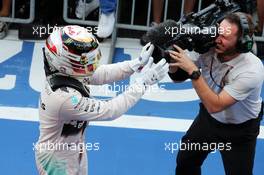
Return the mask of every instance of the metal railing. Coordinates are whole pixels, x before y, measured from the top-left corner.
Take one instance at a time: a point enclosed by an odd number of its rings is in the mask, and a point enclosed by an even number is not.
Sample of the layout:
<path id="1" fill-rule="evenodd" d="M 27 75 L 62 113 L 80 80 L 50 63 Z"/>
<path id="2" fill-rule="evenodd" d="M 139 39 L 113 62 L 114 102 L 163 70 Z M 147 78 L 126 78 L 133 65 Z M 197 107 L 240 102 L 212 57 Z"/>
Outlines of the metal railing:
<path id="1" fill-rule="evenodd" d="M 129 23 L 119 23 L 118 21 L 120 14 L 119 4 L 119 0 L 117 0 L 116 22 L 114 31 L 113 31 L 111 39 L 111 45 L 109 58 L 113 56 L 116 40 L 117 32 L 117 28 L 124 29 L 129 29 L 143 31 L 147 31 L 149 28 L 151 19 L 152 1 L 153 0 L 148 0 L 147 5 L 148 7 L 146 13 L 147 13 L 147 17 L 146 22 L 144 25 L 140 25 L 135 23 L 136 15 L 135 17 L 136 0 L 132 0 L 131 13 L 131 18 Z M 32 23 L 35 17 L 35 0 L 29 0 L 30 2 L 29 13 L 29 17 L 26 19 L 20 18 L 15 16 L 15 11 L 16 0 L 12 0 L 11 14 L 10 17 L 0 17 L 0 21 L 14 23 Z M 97 26 L 98 24 L 98 20 L 94 21 L 85 19 L 85 15 L 83 15 L 82 19 L 80 19 L 72 18 L 68 17 L 68 4 L 69 0 L 64 0 L 63 3 L 63 19 L 67 22 L 73 24 L 80 24 L 84 25 Z M 168 8 L 169 0 L 164 0 L 163 20 L 166 20 L 168 17 Z M 254 40 L 264 42 L 264 33 L 263 31 L 262 36 L 256 36 Z M 182 0 L 181 3 L 181 9 L 180 16 L 182 16 L 184 12 L 184 5 L 186 0 Z M 203 0 L 199 0 L 198 5 L 198 12 L 201 9 Z"/>
<path id="2" fill-rule="evenodd" d="M 35 0 L 30 0 L 29 15 L 29 17 L 25 19 L 21 18 L 15 17 L 15 10 L 16 12 L 15 8 L 16 2 L 15 0 L 12 0 L 11 13 L 12 14 L 8 17 L 0 17 L 0 21 L 14 23 L 29 23 L 33 22 L 33 21 L 35 18 Z"/>
<path id="3" fill-rule="evenodd" d="M 129 29 L 143 31 L 147 31 L 149 28 L 151 19 L 152 1 L 153 0 L 148 0 L 147 9 L 146 11 L 147 15 L 146 23 L 144 25 L 140 25 L 135 23 L 136 15 L 135 17 L 136 0 L 132 0 L 131 13 L 130 23 L 119 23 L 118 20 L 120 15 L 120 10 L 117 6 L 116 19 L 117 23 L 115 24 L 116 28 L 125 29 Z M 95 26 L 98 25 L 98 21 L 85 20 L 85 15 L 84 14 L 82 19 L 77 19 L 69 18 L 67 15 L 68 4 L 68 0 L 64 0 L 63 17 L 66 22 L 74 24 L 79 24 Z M 116 42 L 116 38 L 117 34 L 115 29 L 112 35 L 111 42 L 111 46 L 109 58 L 110 60 L 114 53 L 115 44 Z M 169 4 L 168 0 L 164 0 L 163 20 L 166 20 L 168 16 L 168 4 Z M 183 16 L 184 12 L 184 5 L 186 0 L 182 0 L 181 5 L 181 9 L 180 16 Z M 255 40 L 264 42 L 264 33 L 263 31 L 262 36 L 259 36 L 255 37 Z M 198 11 L 200 11 L 202 7 L 202 0 L 199 0 L 198 5 Z M 119 0 L 117 0 L 117 4 L 119 5 Z"/>
<path id="4" fill-rule="evenodd" d="M 116 26 L 118 28 L 124 29 L 128 29 L 137 30 L 146 31 L 149 29 L 151 18 L 152 0 L 148 0 L 147 17 L 147 19 L 145 25 L 141 25 L 135 24 L 135 8 L 136 0 L 132 0 L 131 16 L 130 23 L 117 23 Z M 97 25 L 98 23 L 98 21 L 86 20 L 84 14 L 82 19 L 70 18 L 69 18 L 67 14 L 68 4 L 69 0 L 64 0 L 63 17 L 64 20 L 69 23 L 74 24 L 93 25 Z M 164 7 L 163 16 L 163 20 L 166 20 L 168 16 L 167 17 L 168 11 L 168 1 L 170 0 L 164 0 Z M 183 8 L 185 3 L 185 0 L 182 0 L 181 9 L 181 16 L 182 16 L 184 12 Z M 198 6 L 198 10 L 199 12 L 202 6 L 202 0 L 199 0 Z M 119 4 L 119 0 L 117 2 L 117 4 Z"/>

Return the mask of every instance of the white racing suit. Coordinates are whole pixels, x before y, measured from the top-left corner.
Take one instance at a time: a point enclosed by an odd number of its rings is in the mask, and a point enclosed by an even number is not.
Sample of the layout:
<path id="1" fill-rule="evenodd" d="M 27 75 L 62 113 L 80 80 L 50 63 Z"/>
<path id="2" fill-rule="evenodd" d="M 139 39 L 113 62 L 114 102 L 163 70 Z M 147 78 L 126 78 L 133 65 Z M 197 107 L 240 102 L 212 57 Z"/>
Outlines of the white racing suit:
<path id="1" fill-rule="evenodd" d="M 85 128 L 89 121 L 112 120 L 121 116 L 139 100 L 145 91 L 145 87 L 140 84 L 132 84 L 127 91 L 108 101 L 104 101 L 82 96 L 80 92 L 72 88 L 66 87 L 60 88 L 53 92 L 48 82 L 47 81 L 40 97 L 39 111 L 40 133 L 39 139 L 35 147 L 35 157 L 38 170 L 40 175 L 87 175 L 88 172 L 87 167 L 88 165 L 84 139 L 85 137 Z M 129 66 L 129 62 L 116 63 L 118 64 L 103 65 L 98 68 L 90 79 L 90 84 L 97 85 L 108 83 L 126 78 L 134 72 Z"/>

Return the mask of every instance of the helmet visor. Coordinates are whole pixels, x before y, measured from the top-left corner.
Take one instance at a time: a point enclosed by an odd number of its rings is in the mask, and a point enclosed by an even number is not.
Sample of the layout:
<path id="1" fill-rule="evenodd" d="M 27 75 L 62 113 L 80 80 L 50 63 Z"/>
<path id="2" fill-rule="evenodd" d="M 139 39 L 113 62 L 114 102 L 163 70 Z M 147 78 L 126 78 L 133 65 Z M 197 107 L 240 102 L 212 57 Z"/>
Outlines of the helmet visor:
<path id="1" fill-rule="evenodd" d="M 69 35 L 64 32 L 62 32 L 62 36 L 61 34 L 63 44 L 67 47 L 69 52 L 77 55 L 81 55 L 83 53 L 87 53 L 97 48 L 98 47 L 98 43 L 97 40 L 90 37 L 85 41 L 78 41 L 70 37 Z"/>

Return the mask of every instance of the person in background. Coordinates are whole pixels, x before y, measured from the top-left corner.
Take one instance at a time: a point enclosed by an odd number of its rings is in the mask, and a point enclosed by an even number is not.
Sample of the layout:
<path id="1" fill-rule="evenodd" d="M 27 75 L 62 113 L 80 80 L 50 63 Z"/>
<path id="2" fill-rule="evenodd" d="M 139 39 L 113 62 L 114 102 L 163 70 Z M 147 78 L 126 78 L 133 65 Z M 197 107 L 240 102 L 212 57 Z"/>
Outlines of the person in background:
<path id="1" fill-rule="evenodd" d="M 115 25 L 115 21 L 116 17 L 115 16 L 116 14 L 117 0 L 100 0 L 100 14 L 98 27 L 97 36 L 100 38 L 105 38 L 109 37 L 112 33 L 114 29 Z"/>
<path id="2" fill-rule="evenodd" d="M 262 0 L 257 0 L 257 7 L 258 21 L 258 25 L 256 27 L 256 32 L 255 34 L 259 36 L 261 36 L 263 32 L 264 18 L 264 9 L 263 11 L 264 7 L 264 1 Z"/>
<path id="3" fill-rule="evenodd" d="M 93 11 L 97 8 L 99 7 L 99 0 L 78 0 L 77 3 L 75 11 L 75 14 L 77 18 L 82 19 L 83 17 L 85 18 Z"/>
<path id="4" fill-rule="evenodd" d="M 86 17 L 94 10 L 99 6 L 100 10 L 99 21 L 98 26 L 97 33 L 96 33 L 99 38 L 105 38 L 109 37 L 112 33 L 113 32 L 116 18 L 115 16 L 116 14 L 117 1 L 115 0 L 89 0 L 83 1 L 85 0 L 79 0 L 77 5 L 75 13 L 78 18 L 81 18 Z"/>
<path id="5" fill-rule="evenodd" d="M 1 17 L 5 17 L 9 16 L 10 12 L 10 10 L 11 0 L 2 0 L 2 7 L 0 11 L 0 15 Z"/>
<path id="6" fill-rule="evenodd" d="M 164 0 L 153 0 L 153 7 L 152 5 L 153 11 L 153 21 L 151 25 L 152 26 L 157 26 L 160 22 L 161 24 L 162 12 L 163 12 Z"/>
<path id="7" fill-rule="evenodd" d="M 2 0 L 2 7 L 0 11 L 0 17 L 8 17 L 10 14 L 10 10 L 11 0 Z M 8 28 L 8 26 L 6 22 L 2 22 L 0 19 L 0 39 L 4 38 L 7 34 Z"/>
<path id="8" fill-rule="evenodd" d="M 162 15 L 164 4 L 164 0 L 153 0 L 152 6 L 153 20 L 150 25 L 150 29 L 151 28 L 155 27 L 162 22 L 161 17 L 162 19 Z M 141 45 L 145 45 L 148 41 L 147 42 L 147 37 L 145 33 L 140 39 L 140 41 Z"/>
<path id="9" fill-rule="evenodd" d="M 184 15 L 187 15 L 192 12 L 195 11 L 194 9 L 196 5 L 197 2 L 198 4 L 199 0 L 198 1 L 196 0 L 185 0 L 184 3 L 185 3 L 184 5 L 184 9 L 183 11 Z M 201 0 L 202 5 L 201 7 L 202 9 L 204 5 L 206 6 L 210 5 L 210 4 L 215 2 L 215 0 Z"/>
<path id="10" fill-rule="evenodd" d="M 184 15 L 186 15 L 194 10 L 195 5 L 196 1 L 197 0 L 185 0 L 184 3 Z"/>

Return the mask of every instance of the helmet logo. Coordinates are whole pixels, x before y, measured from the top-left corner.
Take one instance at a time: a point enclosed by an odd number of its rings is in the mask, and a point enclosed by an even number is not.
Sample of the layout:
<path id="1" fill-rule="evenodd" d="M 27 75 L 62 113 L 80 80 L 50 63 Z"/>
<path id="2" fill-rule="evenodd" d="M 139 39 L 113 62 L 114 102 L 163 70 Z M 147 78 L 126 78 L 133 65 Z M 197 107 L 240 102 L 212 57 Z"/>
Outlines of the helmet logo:
<path id="1" fill-rule="evenodd" d="M 91 44 L 93 48 L 97 48 L 98 46 L 97 42 L 93 41 Z"/>
<path id="2" fill-rule="evenodd" d="M 60 67 L 59 71 L 64 74 L 66 74 L 66 68 L 64 67 Z"/>
<path id="3" fill-rule="evenodd" d="M 86 55 L 84 54 L 82 54 L 80 60 L 80 64 L 85 65 L 88 63 L 88 60 Z"/>
<path id="4" fill-rule="evenodd" d="M 77 32 L 75 32 L 73 27 L 70 26 L 68 27 L 69 35 L 73 35 Z"/>

